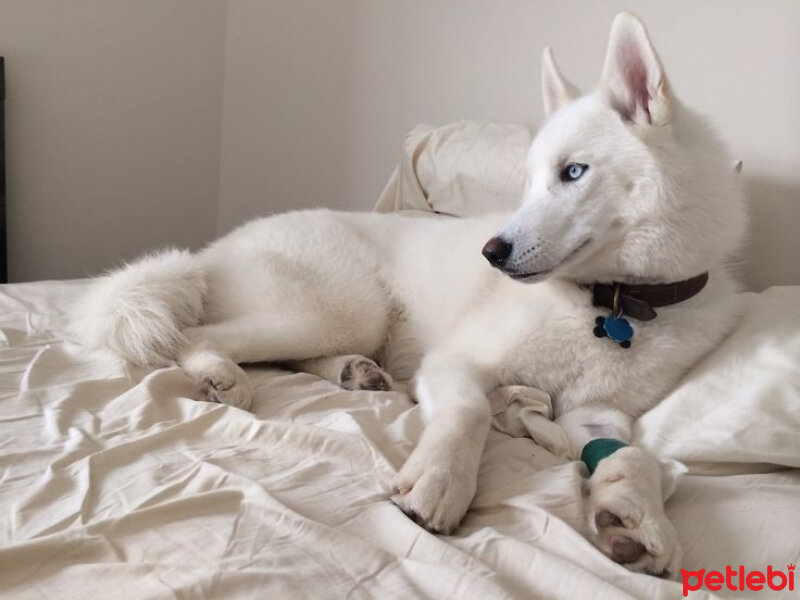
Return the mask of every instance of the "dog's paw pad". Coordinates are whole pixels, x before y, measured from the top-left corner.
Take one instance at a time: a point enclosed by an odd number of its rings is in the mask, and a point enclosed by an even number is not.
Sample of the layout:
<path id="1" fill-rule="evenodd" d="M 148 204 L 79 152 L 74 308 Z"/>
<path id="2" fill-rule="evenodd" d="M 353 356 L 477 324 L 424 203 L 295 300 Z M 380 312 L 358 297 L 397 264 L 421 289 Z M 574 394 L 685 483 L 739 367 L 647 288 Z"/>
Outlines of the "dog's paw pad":
<path id="1" fill-rule="evenodd" d="M 247 376 L 242 369 L 234 364 L 228 367 L 217 369 L 214 373 L 204 377 L 200 385 L 200 389 L 206 401 L 225 404 L 246 410 L 250 408 L 252 401 L 252 390 Z"/>
<path id="2" fill-rule="evenodd" d="M 370 360 L 365 358 L 358 358 L 350 361 L 343 367 L 339 377 L 341 387 L 352 390 L 390 391 L 392 387 L 392 380 L 391 376 L 380 368 L 377 364 Z"/>
<path id="3" fill-rule="evenodd" d="M 670 577 L 670 573 L 676 573 L 679 566 L 682 553 L 674 528 L 663 513 L 660 506 L 648 511 L 646 516 L 638 520 L 601 507 L 595 512 L 594 523 L 596 528 L 595 545 L 613 561 L 633 571 L 647 573 L 661 577 Z"/>
<path id="4" fill-rule="evenodd" d="M 595 523 L 598 528 L 609 527 L 613 526 L 622 527 L 623 523 L 619 517 L 611 512 L 606 510 L 602 510 L 597 513 L 595 517 Z"/>
<path id="5" fill-rule="evenodd" d="M 678 573 L 682 556 L 681 546 L 674 527 L 664 512 L 663 503 L 660 493 L 654 493 L 648 482 L 652 480 L 651 468 L 659 466 L 636 460 L 641 451 L 637 449 L 629 449 L 627 453 L 620 451 L 604 460 L 589 481 L 588 512 L 590 527 L 593 531 L 592 540 L 596 547 L 610 559 L 631 571 L 650 574 L 661 577 L 671 577 Z M 616 476 L 625 471 L 625 477 Z"/>
<path id="6" fill-rule="evenodd" d="M 620 564 L 629 564 L 638 561 L 646 552 L 646 548 L 640 543 L 633 539 L 626 536 L 612 536 L 610 542 L 610 558 Z"/>

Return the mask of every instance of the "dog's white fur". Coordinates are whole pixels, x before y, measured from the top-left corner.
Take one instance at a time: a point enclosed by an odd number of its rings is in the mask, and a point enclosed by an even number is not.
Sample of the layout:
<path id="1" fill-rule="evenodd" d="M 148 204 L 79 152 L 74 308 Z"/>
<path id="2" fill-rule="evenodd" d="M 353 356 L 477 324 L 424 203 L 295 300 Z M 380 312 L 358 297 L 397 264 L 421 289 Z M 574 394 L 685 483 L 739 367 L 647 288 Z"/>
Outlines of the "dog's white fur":
<path id="1" fill-rule="evenodd" d="M 178 361 L 211 399 L 248 409 L 252 390 L 239 362 L 286 361 L 350 388 L 385 389 L 392 381 L 368 356 L 398 378 L 413 378 L 428 424 L 418 445 L 396 477 L 394 502 L 433 531 L 453 531 L 465 514 L 476 489 L 478 467 L 490 421 L 487 393 L 498 386 L 516 384 L 539 387 L 553 396 L 557 417 L 568 433 L 576 458 L 585 442 L 597 437 L 630 438 L 631 420 L 655 405 L 690 366 L 717 344 L 735 324 L 740 300 L 725 264 L 742 240 L 746 223 L 744 200 L 724 147 L 703 120 L 675 100 L 642 23 L 624 12 L 614 21 L 601 83 L 595 91 L 583 97 L 558 71 L 548 49 L 544 52 L 542 84 L 548 119 L 533 143 L 526 163 L 530 175 L 523 205 L 513 214 L 470 219 L 415 219 L 408 216 L 304 211 L 249 222 L 196 255 L 174 250 L 150 256 L 101 278 L 76 310 L 72 328 L 89 347 L 107 346 L 136 363 L 156 366 Z M 591 539 L 606 554 L 636 571 L 676 574 L 681 554 L 675 531 L 663 513 L 663 501 L 674 488 L 673 471 L 642 450 L 631 446 L 603 460 L 589 482 L 588 521 Z M 637 322 L 631 350 L 591 334 L 597 312 L 585 283 L 614 281 L 659 283 L 685 279 L 709 270 L 709 285 L 689 301 L 659 309 L 655 321 Z M 514 245 L 502 272 L 491 268 L 479 254 L 483 243 L 496 234 Z M 590 165 L 583 177 L 568 184 L 558 174 L 572 161 Z"/>

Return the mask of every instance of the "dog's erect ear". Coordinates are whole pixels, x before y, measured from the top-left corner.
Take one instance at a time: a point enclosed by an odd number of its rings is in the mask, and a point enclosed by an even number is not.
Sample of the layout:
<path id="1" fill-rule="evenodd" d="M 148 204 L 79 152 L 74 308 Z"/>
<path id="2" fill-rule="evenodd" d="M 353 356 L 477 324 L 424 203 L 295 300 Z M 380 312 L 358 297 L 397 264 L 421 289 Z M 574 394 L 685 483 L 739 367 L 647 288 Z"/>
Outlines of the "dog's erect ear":
<path id="1" fill-rule="evenodd" d="M 550 48 L 546 47 L 543 52 L 542 57 L 541 82 L 542 86 L 543 102 L 546 115 L 549 116 L 559 108 L 571 101 L 580 95 L 578 89 L 565 78 L 560 72 L 554 61 Z"/>
<path id="2" fill-rule="evenodd" d="M 601 82 L 601 86 L 606 92 L 613 107 L 628 120 L 641 124 L 666 125 L 671 121 L 673 104 L 671 92 L 659 59 L 650 41 L 644 25 L 634 16 L 628 13 L 620 13 L 613 22 Z"/>

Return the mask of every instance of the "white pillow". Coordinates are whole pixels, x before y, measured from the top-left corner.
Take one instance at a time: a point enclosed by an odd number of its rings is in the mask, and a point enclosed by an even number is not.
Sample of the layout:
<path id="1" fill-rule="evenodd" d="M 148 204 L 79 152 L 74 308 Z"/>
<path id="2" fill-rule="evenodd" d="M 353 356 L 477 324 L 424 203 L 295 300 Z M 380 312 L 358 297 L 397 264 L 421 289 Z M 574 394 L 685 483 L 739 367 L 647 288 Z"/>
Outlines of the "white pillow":
<path id="1" fill-rule="evenodd" d="M 800 467 L 800 286 L 772 287 L 759 294 L 749 293 L 749 308 L 739 326 L 728 339 L 687 374 L 677 388 L 655 408 L 641 417 L 636 425 L 636 436 L 639 442 L 661 456 L 676 459 L 689 465 L 694 472 L 735 472 L 759 470 L 755 464 Z"/>
<path id="2" fill-rule="evenodd" d="M 409 209 L 430 211 L 459 216 L 470 216 L 503 210 L 513 210 L 520 204 L 525 181 L 524 162 L 531 140 L 531 132 L 525 126 L 474 121 L 462 121 L 440 127 L 419 124 L 406 137 L 404 144 L 404 158 L 391 177 L 375 208 L 378 213 Z"/>

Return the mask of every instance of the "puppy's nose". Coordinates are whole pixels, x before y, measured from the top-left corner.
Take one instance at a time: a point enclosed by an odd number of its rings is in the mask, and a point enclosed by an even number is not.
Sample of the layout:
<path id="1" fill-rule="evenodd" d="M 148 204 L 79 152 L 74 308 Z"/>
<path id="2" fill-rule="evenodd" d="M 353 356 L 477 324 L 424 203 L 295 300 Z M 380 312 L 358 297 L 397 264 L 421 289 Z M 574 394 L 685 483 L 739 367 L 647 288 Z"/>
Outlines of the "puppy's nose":
<path id="1" fill-rule="evenodd" d="M 512 252 L 513 244 L 507 242 L 499 237 L 493 237 L 484 245 L 482 252 L 483 256 L 489 261 L 492 266 L 499 267 L 503 265 Z"/>

